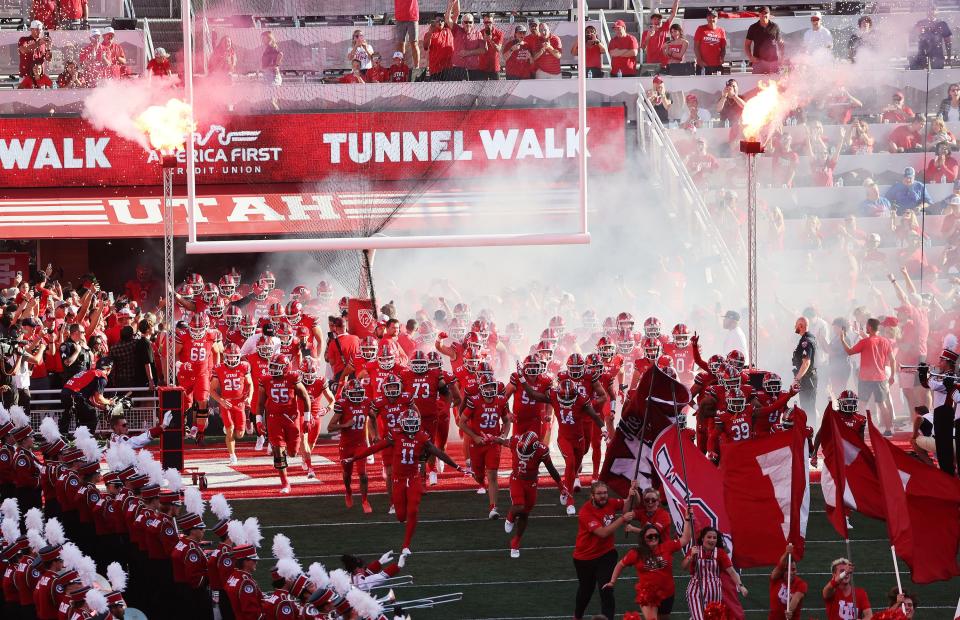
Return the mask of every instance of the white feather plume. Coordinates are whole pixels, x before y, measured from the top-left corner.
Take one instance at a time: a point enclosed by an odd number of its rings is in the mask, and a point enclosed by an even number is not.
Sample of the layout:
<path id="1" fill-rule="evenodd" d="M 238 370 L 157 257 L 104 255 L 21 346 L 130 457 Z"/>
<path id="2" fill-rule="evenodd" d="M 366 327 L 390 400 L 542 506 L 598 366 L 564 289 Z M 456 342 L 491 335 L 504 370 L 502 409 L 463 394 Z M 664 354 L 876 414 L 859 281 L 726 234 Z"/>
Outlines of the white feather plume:
<path id="1" fill-rule="evenodd" d="M 5 424 L 10 420 L 10 416 L 9 412 L 6 407 L 4 407 L 0 402 L 0 424 Z"/>
<path id="2" fill-rule="evenodd" d="M 92 589 L 85 594 L 85 602 L 95 614 L 102 614 L 108 611 L 108 606 L 106 597 L 100 590 Z"/>
<path id="3" fill-rule="evenodd" d="M 18 498 L 11 497 L 3 500 L 0 504 L 0 514 L 6 519 L 11 519 L 15 521 L 19 521 L 20 513 L 18 503 Z"/>
<path id="4" fill-rule="evenodd" d="M 294 551 L 292 548 L 290 540 L 287 536 L 281 533 L 277 533 L 273 538 L 272 549 L 273 556 L 278 559 L 291 558 L 295 557 Z"/>
<path id="5" fill-rule="evenodd" d="M 116 472 L 125 468 L 125 464 L 122 462 L 118 448 L 120 444 L 112 441 L 111 444 L 106 448 L 105 455 L 106 463 L 109 470 Z"/>
<path id="6" fill-rule="evenodd" d="M 327 587 L 330 582 L 330 577 L 322 563 L 318 562 L 314 562 L 309 566 L 308 573 L 309 580 L 312 582 L 316 589 L 322 589 Z"/>
<path id="7" fill-rule="evenodd" d="M 949 333 L 944 337 L 943 348 L 948 349 L 952 351 L 957 351 L 958 337 L 952 333 Z"/>
<path id="8" fill-rule="evenodd" d="M 53 443 L 62 438 L 61 437 L 57 424 L 52 417 L 46 416 L 41 422 L 39 429 L 41 435 L 47 443 Z"/>
<path id="9" fill-rule="evenodd" d="M 277 571 L 280 576 L 288 580 L 294 580 L 303 573 L 301 565 L 293 557 L 279 559 L 277 563 Z"/>
<path id="10" fill-rule="evenodd" d="M 219 493 L 210 498 L 210 510 L 219 520 L 228 519 L 232 516 L 232 508 L 228 503 L 223 493 Z"/>
<path id="11" fill-rule="evenodd" d="M 241 546 L 249 544 L 247 537 L 247 535 L 242 522 L 238 520 L 232 520 L 228 522 L 227 528 L 229 539 L 237 546 Z"/>
<path id="12" fill-rule="evenodd" d="M 138 467 L 139 471 L 148 477 L 149 484 L 154 485 L 161 485 L 163 481 L 163 468 L 161 463 L 157 462 L 147 450 L 141 450 L 137 455 Z"/>
<path id="13" fill-rule="evenodd" d="M 5 519 L 0 524 L 0 531 L 6 544 L 7 545 L 11 544 L 19 538 L 21 534 L 17 521 L 13 519 Z"/>
<path id="14" fill-rule="evenodd" d="M 383 605 L 374 599 L 371 595 L 364 591 L 359 589 L 353 589 L 346 594 L 346 599 L 359 618 L 373 620 L 377 620 L 384 611 Z"/>
<path id="15" fill-rule="evenodd" d="M 33 552 L 36 553 L 46 545 L 44 538 L 39 531 L 32 529 L 28 529 L 27 534 L 28 542 Z"/>
<path id="16" fill-rule="evenodd" d="M 73 436 L 75 442 L 81 439 L 91 437 L 90 430 L 85 425 L 81 425 L 76 428 L 73 432 Z"/>
<path id="17" fill-rule="evenodd" d="M 71 569 L 76 569 L 79 565 L 83 556 L 82 552 L 73 542 L 68 542 L 63 545 L 60 555 L 65 567 Z"/>
<path id="18" fill-rule="evenodd" d="M 83 556 L 80 558 L 79 565 L 75 569 L 77 572 L 80 580 L 83 585 L 92 586 L 97 576 L 96 567 L 94 560 L 87 556 Z"/>
<path id="19" fill-rule="evenodd" d="M 191 486 L 183 489 L 184 500 L 184 504 L 186 511 L 202 517 L 205 511 L 205 504 L 199 489 Z"/>
<path id="20" fill-rule="evenodd" d="M 37 531 L 42 535 L 44 528 L 44 523 L 42 511 L 38 508 L 34 507 L 28 510 L 25 516 L 24 522 L 25 526 L 28 530 L 32 529 Z"/>
<path id="21" fill-rule="evenodd" d="M 75 441 L 75 446 L 83 452 L 84 458 L 84 462 L 100 461 L 101 451 L 96 439 L 89 437 L 81 437 Z"/>
<path id="22" fill-rule="evenodd" d="M 341 595 L 345 595 L 352 587 L 352 580 L 350 575 L 343 569 L 336 569 L 329 573 L 330 583 L 336 592 Z"/>
<path id="23" fill-rule="evenodd" d="M 110 583 L 112 589 L 116 591 L 122 592 L 126 589 L 127 579 L 127 575 L 120 564 L 117 562 L 113 562 L 106 568 L 106 576 Z"/>
<path id="24" fill-rule="evenodd" d="M 247 539 L 247 544 L 250 544 L 259 548 L 263 537 L 260 530 L 260 523 L 256 517 L 248 517 L 243 523 L 243 525 Z"/>
<path id="25" fill-rule="evenodd" d="M 122 463 L 121 469 L 131 465 L 135 465 L 137 461 L 137 454 L 132 447 L 124 443 L 117 443 L 117 452 Z"/>
<path id="26" fill-rule="evenodd" d="M 164 470 L 163 476 L 168 490 L 179 492 L 183 489 L 183 480 L 179 471 L 174 468 L 168 468 Z"/>
<path id="27" fill-rule="evenodd" d="M 66 543 L 66 538 L 62 524 L 57 518 L 51 518 L 47 520 L 44 531 L 48 543 L 52 545 L 62 544 Z"/>
<path id="28" fill-rule="evenodd" d="M 23 407 L 16 405 L 9 408 L 10 418 L 16 428 L 30 425 L 30 419 Z"/>

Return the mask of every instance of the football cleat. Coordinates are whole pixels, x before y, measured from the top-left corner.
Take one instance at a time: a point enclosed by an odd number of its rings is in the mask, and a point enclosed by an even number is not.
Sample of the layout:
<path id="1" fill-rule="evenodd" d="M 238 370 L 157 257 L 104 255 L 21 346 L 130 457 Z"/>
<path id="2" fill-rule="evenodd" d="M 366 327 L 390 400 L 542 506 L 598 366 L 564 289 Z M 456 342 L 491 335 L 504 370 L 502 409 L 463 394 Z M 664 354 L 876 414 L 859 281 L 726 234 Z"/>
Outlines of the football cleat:
<path id="1" fill-rule="evenodd" d="M 566 513 L 571 516 L 576 515 L 576 509 L 574 505 L 570 504 L 566 506 Z"/>

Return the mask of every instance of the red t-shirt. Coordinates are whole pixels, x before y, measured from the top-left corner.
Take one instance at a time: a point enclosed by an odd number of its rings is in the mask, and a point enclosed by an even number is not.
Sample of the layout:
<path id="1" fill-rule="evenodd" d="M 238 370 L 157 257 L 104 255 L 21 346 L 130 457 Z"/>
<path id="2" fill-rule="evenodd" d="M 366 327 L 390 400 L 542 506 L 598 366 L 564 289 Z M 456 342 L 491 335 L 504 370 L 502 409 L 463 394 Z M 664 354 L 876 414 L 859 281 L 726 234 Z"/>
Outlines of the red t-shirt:
<path id="1" fill-rule="evenodd" d="M 23 79 L 18 86 L 18 89 L 39 89 L 52 88 L 53 86 L 52 82 L 46 75 L 42 75 L 38 80 L 34 80 L 32 76 L 28 76 Z"/>
<path id="2" fill-rule="evenodd" d="M 521 46 L 516 49 L 506 60 L 506 72 L 507 76 L 515 78 L 529 78 L 533 71 L 531 47 L 525 39 Z M 515 40 L 512 40 L 504 45 L 503 50 L 505 55 L 509 48 L 516 44 Z"/>
<path id="3" fill-rule="evenodd" d="M 901 125 L 892 130 L 889 136 L 889 141 L 898 147 L 907 150 L 914 148 L 922 144 L 923 139 L 920 131 L 913 131 L 909 125 Z"/>
<path id="4" fill-rule="evenodd" d="M 19 75 L 23 77 L 29 76 L 31 67 L 38 62 L 44 62 L 48 48 L 46 40 L 41 36 L 41 44 L 30 51 L 24 51 L 20 46 L 33 40 L 32 36 L 27 36 L 18 38 L 18 49 L 20 50 Z"/>
<path id="5" fill-rule="evenodd" d="M 358 76 L 352 73 L 348 73 L 340 78 L 339 81 L 341 83 L 364 83 L 364 81 Z"/>
<path id="6" fill-rule="evenodd" d="M 674 595 L 675 589 L 672 567 L 674 553 L 683 547 L 678 540 L 668 540 L 659 544 L 650 558 L 645 560 L 639 554 L 636 549 L 631 549 L 622 561 L 625 566 L 635 566 L 638 576 L 636 587 L 637 592 L 646 589 L 659 589 L 664 599 Z"/>
<path id="7" fill-rule="evenodd" d="M 419 11 L 418 0 L 394 0 L 395 8 L 395 18 L 397 22 L 419 22 Z"/>
<path id="8" fill-rule="evenodd" d="M 861 612 L 871 608 L 866 592 L 860 588 L 853 588 L 849 594 L 845 596 L 841 594 L 839 590 L 835 590 L 833 597 L 829 599 L 824 599 L 826 607 L 826 616 L 827 620 L 857 620 L 860 616 Z"/>
<path id="9" fill-rule="evenodd" d="M 723 62 L 723 53 L 726 47 L 726 38 L 725 31 L 721 27 L 709 28 L 705 25 L 702 25 L 697 28 L 694 37 L 695 46 L 698 46 L 704 66 L 713 67 L 720 66 Z"/>
<path id="10" fill-rule="evenodd" d="M 886 362 L 890 355 L 892 346 L 889 340 L 879 335 L 874 335 L 862 339 L 851 347 L 852 353 L 860 353 L 860 364 L 859 379 L 866 381 L 883 381 L 887 380 L 886 371 Z"/>
<path id="11" fill-rule="evenodd" d="M 454 40 L 452 32 L 448 27 L 445 26 L 439 30 L 435 31 L 431 29 L 426 32 L 424 36 L 424 48 L 428 50 L 428 66 L 431 77 L 438 74 L 452 66 L 452 62 L 454 50 Z"/>
<path id="12" fill-rule="evenodd" d="M 364 79 L 366 83 L 378 82 L 377 83 L 389 82 L 390 80 L 391 73 L 389 69 L 380 65 L 375 64 L 368 70 Z"/>
<path id="13" fill-rule="evenodd" d="M 578 517 L 578 529 L 573 558 L 579 560 L 589 560 L 598 558 L 615 549 L 615 536 L 610 536 L 603 538 L 593 534 L 594 530 L 610 525 L 616 518 L 617 514 L 622 511 L 625 502 L 620 499 L 610 499 L 602 508 L 596 507 L 592 500 L 588 501 L 581 507 Z"/>
<path id="14" fill-rule="evenodd" d="M 548 52 L 544 52 L 535 62 L 535 68 L 555 76 L 561 74 L 561 65 L 560 58 L 556 58 Z M 549 42 L 556 51 L 562 51 L 562 41 L 555 35 L 551 34 L 549 38 Z M 535 54 L 542 48 L 547 40 L 538 37 L 536 45 L 533 49 Z"/>
<path id="15" fill-rule="evenodd" d="M 386 80 L 381 80 L 397 83 L 410 82 L 410 68 L 405 63 L 401 62 L 392 64 L 387 70 L 389 78 Z"/>
<path id="16" fill-rule="evenodd" d="M 787 592 L 785 575 L 776 580 L 771 579 L 769 587 L 769 604 L 770 608 L 768 620 L 785 620 L 785 615 L 787 602 Z M 790 587 L 791 599 L 794 592 L 799 592 L 805 595 L 808 590 L 808 586 L 806 582 L 794 574 Z M 802 598 L 793 614 L 793 618 L 802 618 Z"/>
<path id="17" fill-rule="evenodd" d="M 611 76 L 617 76 L 619 72 L 623 77 L 636 75 L 636 71 L 637 57 L 615 57 L 611 56 Z M 614 50 L 639 50 L 639 45 L 635 37 L 629 34 L 622 36 L 615 36 L 610 40 L 608 48 L 611 52 Z"/>
<path id="18" fill-rule="evenodd" d="M 669 33 L 670 26 L 673 20 L 671 18 L 662 23 L 661 27 L 652 34 L 650 30 L 644 31 L 641 41 L 641 47 L 645 50 L 646 54 L 644 61 L 646 63 L 652 63 L 667 64 L 667 58 L 663 51 L 663 48 Z"/>
<path id="19" fill-rule="evenodd" d="M 602 68 L 602 53 L 599 45 L 588 42 L 585 48 L 585 60 L 587 68 L 591 68 L 598 69 Z"/>
<path id="20" fill-rule="evenodd" d="M 147 64 L 147 71 L 156 76 L 168 76 L 172 73 L 169 59 L 166 59 L 157 57 L 150 60 Z"/>
<path id="21" fill-rule="evenodd" d="M 928 182 L 935 183 L 944 181 L 950 183 L 954 182 L 957 178 L 960 168 L 956 159 L 952 157 L 947 157 L 943 165 L 939 165 L 936 160 L 930 160 L 926 169 L 926 178 Z"/>
<path id="22" fill-rule="evenodd" d="M 504 32 L 498 28 L 493 26 L 490 37 L 492 42 L 489 48 L 484 54 L 480 55 L 479 69 L 488 72 L 499 72 L 501 69 L 501 54 L 494 45 L 500 45 L 502 50 L 502 45 L 504 41 Z"/>

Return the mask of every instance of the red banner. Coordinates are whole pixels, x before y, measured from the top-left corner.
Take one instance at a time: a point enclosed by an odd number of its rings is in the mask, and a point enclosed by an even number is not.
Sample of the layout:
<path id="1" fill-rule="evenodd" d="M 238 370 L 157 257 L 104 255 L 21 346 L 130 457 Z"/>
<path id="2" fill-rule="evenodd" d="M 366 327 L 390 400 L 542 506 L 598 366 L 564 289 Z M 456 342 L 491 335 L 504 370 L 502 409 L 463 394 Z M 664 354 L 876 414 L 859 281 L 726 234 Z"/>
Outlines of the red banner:
<path id="1" fill-rule="evenodd" d="M 353 189 L 358 176 L 366 180 L 423 180 L 541 172 L 559 179 L 575 170 L 579 146 L 575 108 L 447 111 L 289 114 L 231 117 L 221 125 L 202 126 L 194 137 L 197 180 L 201 184 L 302 182 L 321 181 Z M 156 154 L 109 131 L 98 131 L 81 118 L 0 118 L 0 164 L 6 188 L 157 185 L 161 178 Z M 588 146 L 592 170 L 611 173 L 621 170 L 625 156 L 625 119 L 623 106 L 588 109 Z M 182 181 L 187 157 L 182 152 L 176 173 Z"/>
<path id="2" fill-rule="evenodd" d="M 30 281 L 29 263 L 30 253 L 10 252 L 8 253 L 0 253 L 0 288 L 7 288 L 13 286 L 17 272 L 21 273 L 25 281 Z"/>
<path id="3" fill-rule="evenodd" d="M 369 299 L 350 298 L 348 301 L 348 320 L 347 324 L 349 333 L 358 337 L 362 340 L 367 337 L 375 335 L 375 331 L 377 320 L 374 314 L 373 302 Z"/>

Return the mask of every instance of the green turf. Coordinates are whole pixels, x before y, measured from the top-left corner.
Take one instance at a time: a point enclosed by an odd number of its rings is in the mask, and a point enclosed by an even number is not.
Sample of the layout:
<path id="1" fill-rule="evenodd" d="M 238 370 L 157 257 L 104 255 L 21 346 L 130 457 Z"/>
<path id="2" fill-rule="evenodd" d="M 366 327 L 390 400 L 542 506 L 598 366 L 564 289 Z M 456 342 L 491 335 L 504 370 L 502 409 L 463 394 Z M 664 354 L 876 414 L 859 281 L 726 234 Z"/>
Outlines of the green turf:
<path id="1" fill-rule="evenodd" d="M 485 521 L 487 500 L 471 492 L 428 493 L 421 503 L 421 520 L 406 571 L 415 577 L 415 585 L 396 590 L 402 600 L 449 592 L 463 592 L 462 602 L 412 612 L 414 619 L 519 618 L 571 618 L 576 587 L 571 555 L 577 520 L 564 514 L 555 489 L 541 490 L 537 507 L 523 542 L 525 548 L 520 559 L 509 558 L 509 536 L 503 530 L 503 521 Z M 347 512 L 340 497 L 270 499 L 232 502 L 235 518 L 256 515 L 260 519 L 264 536 L 262 556 L 267 558 L 273 535 L 281 531 L 289 537 L 304 567 L 319 559 L 331 570 L 340 567 L 338 557 L 342 552 L 358 553 L 370 562 L 389 548 L 399 552 L 404 526 L 386 514 L 385 495 L 375 495 L 372 501 L 376 514 L 365 517 L 358 506 Z M 886 606 L 885 592 L 896 583 L 884 523 L 853 515 L 851 553 L 857 568 L 856 585 L 865 588 L 876 611 Z M 819 592 L 827 580 L 830 560 L 846 555 L 845 546 L 825 518 L 820 487 L 814 487 L 809 527 L 807 552 L 800 573 L 811 586 L 804 608 L 823 608 Z M 907 566 L 899 563 L 906 588 L 918 594 L 922 606 L 917 618 L 950 619 L 960 593 L 960 579 L 926 586 L 911 585 Z M 768 570 L 749 569 L 742 579 L 751 593 L 743 603 L 752 618 L 766 617 Z M 634 569 L 627 569 L 616 588 L 618 614 L 636 608 L 633 601 Z M 683 591 L 687 582 L 677 573 L 678 595 L 673 617 L 687 618 Z M 256 575 L 266 591 L 271 560 L 261 561 Z M 620 533 L 617 538 L 621 556 L 631 543 Z M 501 490 L 500 507 L 504 513 L 509 503 L 507 494 Z M 599 613 L 599 600 L 595 596 L 587 613 Z M 812 611 L 810 617 L 823 617 L 823 612 Z M 578 495 L 578 502 L 587 501 L 585 492 Z"/>

